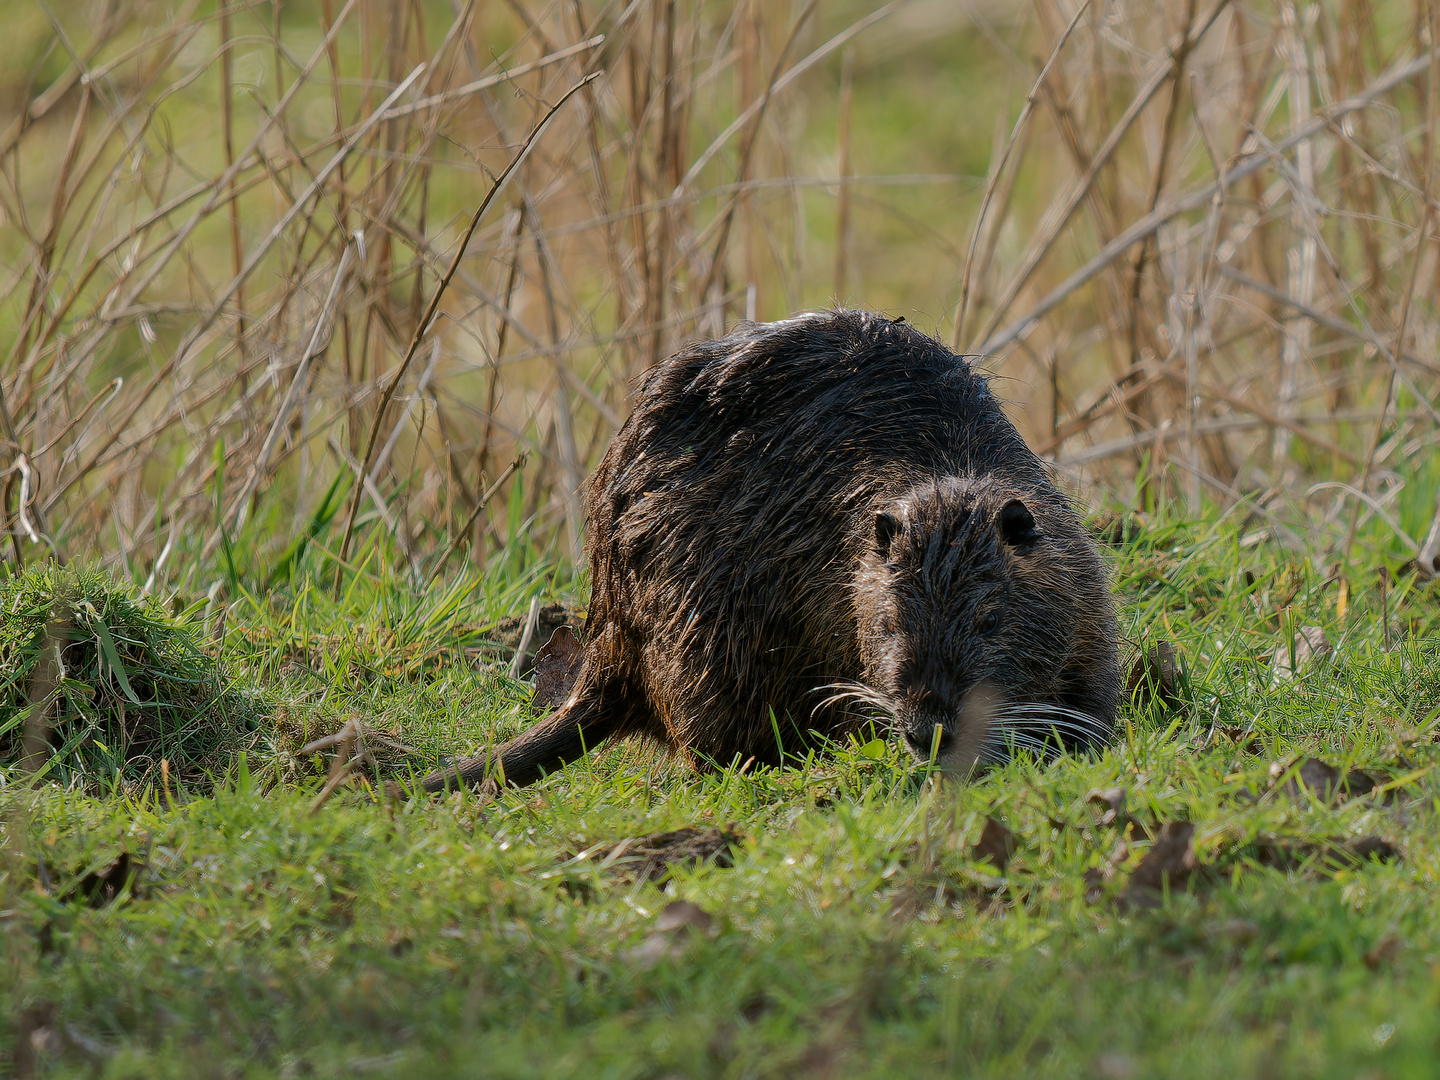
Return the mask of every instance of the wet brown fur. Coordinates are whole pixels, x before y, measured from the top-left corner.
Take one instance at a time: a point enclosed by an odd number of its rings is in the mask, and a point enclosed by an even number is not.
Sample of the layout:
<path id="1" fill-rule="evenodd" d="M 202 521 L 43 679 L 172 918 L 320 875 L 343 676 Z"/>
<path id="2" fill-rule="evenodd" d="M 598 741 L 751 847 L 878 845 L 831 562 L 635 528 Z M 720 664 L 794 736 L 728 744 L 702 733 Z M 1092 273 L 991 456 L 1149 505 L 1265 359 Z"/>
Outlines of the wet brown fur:
<path id="1" fill-rule="evenodd" d="M 864 312 L 835 311 L 769 324 L 744 324 L 723 339 L 693 343 L 643 376 L 630 414 L 589 484 L 587 509 L 592 590 L 585 655 L 574 693 L 549 717 L 499 750 L 499 763 L 508 782 L 527 784 L 607 739 L 636 733 L 658 738 L 701 767 L 751 758 L 770 764 L 805 745 L 807 731 L 833 736 L 874 718 L 901 734 L 922 759 L 938 744 L 942 759 L 998 760 L 1014 745 L 1077 747 L 1102 743 L 1111 733 L 1119 688 L 1116 621 L 1104 569 L 1073 511 L 969 363 L 907 325 Z M 483 755 L 426 777 L 428 790 L 484 779 L 495 770 Z"/>

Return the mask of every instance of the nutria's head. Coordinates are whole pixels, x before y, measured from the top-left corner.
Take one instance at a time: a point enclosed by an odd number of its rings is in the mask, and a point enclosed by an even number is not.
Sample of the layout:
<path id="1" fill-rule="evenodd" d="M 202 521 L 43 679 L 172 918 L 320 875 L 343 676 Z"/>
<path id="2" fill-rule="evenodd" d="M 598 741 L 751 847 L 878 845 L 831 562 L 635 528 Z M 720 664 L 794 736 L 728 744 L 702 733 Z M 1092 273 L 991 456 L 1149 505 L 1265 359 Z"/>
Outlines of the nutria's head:
<path id="1" fill-rule="evenodd" d="M 979 764 L 1004 760 L 1014 746 L 1044 751 L 1099 743 L 1109 734 L 1111 715 L 1088 717 L 1070 696 L 1070 682 L 1090 624 L 1115 623 L 1100 568 L 1067 508 L 998 481 L 948 478 L 919 486 L 873 513 L 871 537 L 854 586 L 866 691 L 854 694 L 885 713 L 895 734 L 917 758 L 965 774 Z"/>

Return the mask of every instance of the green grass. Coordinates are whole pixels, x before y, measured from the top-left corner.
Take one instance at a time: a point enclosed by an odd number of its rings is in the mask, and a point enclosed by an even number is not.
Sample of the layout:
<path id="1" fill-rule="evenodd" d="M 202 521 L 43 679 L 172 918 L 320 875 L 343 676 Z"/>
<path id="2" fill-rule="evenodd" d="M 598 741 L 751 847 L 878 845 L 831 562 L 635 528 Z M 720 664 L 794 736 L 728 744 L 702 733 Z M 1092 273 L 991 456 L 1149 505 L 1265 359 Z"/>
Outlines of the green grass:
<path id="1" fill-rule="evenodd" d="M 505 676 L 498 620 L 523 612 L 532 594 L 583 596 L 583 588 L 529 557 L 503 552 L 486 572 L 421 589 L 370 552 L 338 601 L 314 552 L 271 593 L 232 577 L 222 662 L 266 703 L 262 737 L 215 785 L 192 784 L 171 801 L 157 787 L 114 782 L 107 792 L 24 787 L 16 770 L 4 771 L 5 875 L 0 901 L 0 1013 L 13 1020 L 0 1045 L 35 1044 L 44 1076 L 401 1076 L 1430 1076 L 1440 1029 L 1440 915 L 1435 732 L 1440 715 L 1440 597 L 1402 577 L 1385 596 L 1392 647 L 1385 649 L 1374 563 L 1348 566 L 1345 619 L 1338 612 L 1340 577 L 1255 532 L 1236 514 L 1187 523 L 1160 509 L 1112 550 L 1129 647 L 1172 641 L 1185 666 L 1178 706 L 1131 704 L 1115 747 L 1094 758 L 1015 762 L 962 788 L 930 782 L 886 744 L 852 744 L 783 769 L 694 775 L 640 744 L 610 747 L 534 787 L 483 805 L 466 795 L 409 798 L 394 782 L 529 724 L 527 689 Z M 675 865 L 663 887 L 584 856 L 594 846 L 691 825 L 728 827 L 741 836 L 732 865 Z M 328 763 L 294 751 L 353 715 L 408 746 L 310 812 Z M 1192 821 L 1199 871 L 1143 903 L 1126 903 L 1126 884 L 1162 824 Z M 1328 805 L 1271 772 L 1311 756 L 1367 773 L 1389 790 Z M 1270 658 L 1288 630 L 1319 624 L 1335 645 L 1333 658 L 1277 683 Z M 86 901 L 86 875 L 109 868 L 122 851 L 146 867 L 113 902 Z M 710 931 L 658 931 L 657 915 L 676 898 L 701 906 L 713 919 Z M 989 817 L 1013 831 L 1016 849 L 1003 873 L 974 850 Z M 1374 836 L 1398 846 L 1393 861 L 1327 861 L 1325 851 Z M 1103 825 L 1092 791 L 1124 786 L 1128 816 Z M 1266 854 L 1289 850 L 1283 870 Z"/>
<path id="2" fill-rule="evenodd" d="M 202 652 L 191 627 L 199 604 L 173 617 L 154 597 L 140 596 L 97 571 L 45 564 L 19 572 L 4 563 L 0 575 L 0 762 L 13 763 L 21 757 L 26 729 L 40 710 L 50 729 L 53 750 L 41 773 L 67 786 L 106 784 L 117 778 L 138 783 L 156 777 L 164 760 L 180 780 L 198 782 L 208 773 L 219 772 L 259 728 L 256 695 L 231 687 L 213 659 Z"/>

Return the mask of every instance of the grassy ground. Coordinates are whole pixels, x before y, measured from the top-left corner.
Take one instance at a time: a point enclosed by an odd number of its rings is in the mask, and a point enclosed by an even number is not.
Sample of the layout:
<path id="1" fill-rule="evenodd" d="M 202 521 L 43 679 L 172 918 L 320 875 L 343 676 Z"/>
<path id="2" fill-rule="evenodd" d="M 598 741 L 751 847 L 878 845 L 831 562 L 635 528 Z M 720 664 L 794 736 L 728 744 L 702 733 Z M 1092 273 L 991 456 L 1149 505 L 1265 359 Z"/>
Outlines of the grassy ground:
<path id="1" fill-rule="evenodd" d="M 369 4 L 0 4 L 0 230 L 3 432 L 0 466 L 0 1017 L 0 1074 L 111 1076 L 545 1075 L 1428 1076 L 1440 1037 L 1433 736 L 1440 727 L 1440 599 L 1403 574 L 1381 588 L 1434 517 L 1435 245 L 1429 243 L 1439 96 L 1413 74 L 1293 147 L 1306 118 L 1376 87 L 1436 38 L 1434 6 L 1408 0 L 1302 4 L 1097 3 L 1064 39 L 1076 4 L 911 4 L 841 47 L 842 31 L 878 4 Z M 557 567 L 574 487 L 616 428 L 628 379 L 683 340 L 753 310 L 762 318 L 844 297 L 950 333 L 974 239 L 965 343 L 978 347 L 1106 250 L 1109 268 L 987 361 L 1025 434 L 1104 491 L 1220 496 L 1239 508 L 1184 522 L 1165 509 L 1109 527 L 1130 656 L 1177 651 L 1167 691 L 1132 700 L 1114 748 L 1097 758 L 1017 762 L 961 788 L 933 783 L 881 740 L 859 741 L 777 771 L 687 774 L 647 746 L 621 745 L 498 802 L 407 797 L 411 777 L 533 723 L 529 687 L 506 676 L 516 620 L 533 600 L 584 602 L 586 582 Z M 566 108 L 486 217 L 423 342 L 413 332 L 483 191 L 548 104 L 593 68 L 606 75 Z M 488 92 L 359 127 L 422 59 L 426 94 L 509 70 Z M 372 764 L 324 800 L 328 761 L 299 748 L 354 719 L 365 725 Z M 30 698 L 51 684 L 60 749 L 36 788 L 21 775 Z M 470 519 L 484 543 L 509 542 L 479 573 L 426 577 Z M 3 579 L 12 558 L 41 563 L 55 544 L 102 569 L 71 582 Z M 375 478 L 332 596 L 351 475 Z M 808 55 L 817 66 L 724 139 L 714 139 Z M 1331 655 L 1307 666 L 1290 646 L 1316 626 Z M 109 590 L 110 574 L 156 583 L 159 600 Z M 479 493 L 523 453 L 529 460 L 480 512 Z M 70 667 L 43 676 L 52 640 L 73 642 Z M 1213 175 L 1221 185 L 1204 206 L 1180 198 Z M 1186 470 L 1145 484 L 1147 461 Z M 598 31 L 606 47 L 555 59 Z"/>
<path id="2" fill-rule="evenodd" d="M 190 624 L 240 687 L 263 687 L 271 716 L 218 785 L 165 793 L 163 787 L 25 791 L 13 769 L 0 796 L 7 842 L 0 905 L 0 1006 L 12 1075 L 135 1077 L 412 1075 L 417 1076 L 1430 1076 L 1440 1034 L 1440 911 L 1434 734 L 1440 714 L 1440 602 L 1401 574 L 1381 597 L 1373 564 L 1331 576 L 1235 515 L 1186 523 L 1162 513 L 1109 528 L 1130 648 L 1172 642 L 1183 668 L 1170 697 L 1131 703 L 1118 744 L 1099 758 L 1017 762 L 962 788 L 930 782 L 883 742 L 855 743 L 782 770 L 692 775 L 639 745 L 617 746 L 497 803 L 406 796 L 393 782 L 529 724 L 528 688 L 505 675 L 498 619 L 524 611 L 532 594 L 583 598 L 583 584 L 545 574 L 543 560 L 501 556 L 485 575 L 419 590 L 403 575 L 363 572 L 336 602 L 309 561 L 267 595 L 233 577 L 226 621 L 196 606 Z M 414 753 L 373 742 L 380 765 L 311 813 L 328 763 L 294 751 L 354 715 Z M 1300 626 L 1324 628 L 1333 656 L 1279 680 L 1272 654 Z M 665 862 L 662 833 L 690 826 L 729 850 L 716 860 Z M 1348 791 L 1334 791 L 1310 757 L 1348 772 Z"/>

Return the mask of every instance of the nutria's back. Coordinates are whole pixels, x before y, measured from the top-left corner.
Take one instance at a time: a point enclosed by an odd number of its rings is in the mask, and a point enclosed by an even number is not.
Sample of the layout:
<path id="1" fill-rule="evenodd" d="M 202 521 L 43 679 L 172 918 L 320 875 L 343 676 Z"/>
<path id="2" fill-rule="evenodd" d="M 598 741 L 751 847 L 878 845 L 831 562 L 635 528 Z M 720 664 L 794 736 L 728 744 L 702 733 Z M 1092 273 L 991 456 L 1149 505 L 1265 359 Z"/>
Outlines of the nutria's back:
<path id="1" fill-rule="evenodd" d="M 1099 742 L 1109 735 L 1118 693 L 1115 619 L 1102 566 L 1069 506 L 969 363 L 900 321 L 842 310 L 741 327 L 720 340 L 694 343 L 643 376 L 633 408 L 589 485 L 588 517 L 592 591 L 584 665 L 573 697 L 549 719 L 501 751 L 506 777 L 523 783 L 613 733 L 644 732 L 663 739 L 698 763 L 728 764 L 737 756 L 771 762 L 802 744 L 806 730 L 835 734 L 869 717 L 890 724 L 923 756 L 934 749 L 982 757 L 1003 754 L 996 732 L 1009 727 L 1029 746 L 1056 730 L 1071 744 Z M 478 759 L 459 770 L 469 780 L 488 767 Z M 434 788 L 455 776 L 430 777 Z"/>

